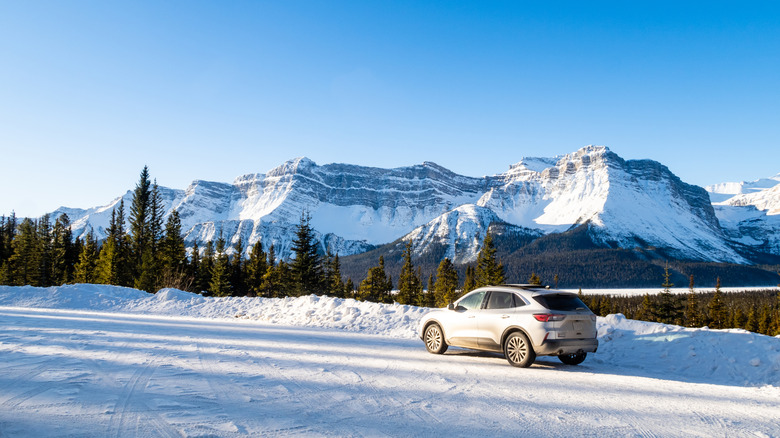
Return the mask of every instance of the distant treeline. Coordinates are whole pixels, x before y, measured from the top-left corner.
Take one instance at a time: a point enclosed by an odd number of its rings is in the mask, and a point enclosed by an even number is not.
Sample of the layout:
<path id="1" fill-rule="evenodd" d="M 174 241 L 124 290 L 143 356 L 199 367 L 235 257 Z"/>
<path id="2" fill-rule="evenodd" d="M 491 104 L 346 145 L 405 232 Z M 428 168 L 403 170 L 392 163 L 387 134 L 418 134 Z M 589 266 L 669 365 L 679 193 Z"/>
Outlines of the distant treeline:
<path id="1" fill-rule="evenodd" d="M 718 282 L 714 292 L 698 293 L 694 291 L 692 276 L 688 294 L 672 294 L 666 286 L 659 294 L 638 296 L 628 296 L 580 294 L 581 299 L 590 307 L 593 312 L 601 316 L 620 313 L 631 319 L 672 324 L 690 327 L 708 327 L 714 329 L 736 328 L 773 336 L 780 335 L 780 293 L 777 288 L 754 291 L 722 292 Z M 670 286 L 668 270 L 665 285 Z"/>

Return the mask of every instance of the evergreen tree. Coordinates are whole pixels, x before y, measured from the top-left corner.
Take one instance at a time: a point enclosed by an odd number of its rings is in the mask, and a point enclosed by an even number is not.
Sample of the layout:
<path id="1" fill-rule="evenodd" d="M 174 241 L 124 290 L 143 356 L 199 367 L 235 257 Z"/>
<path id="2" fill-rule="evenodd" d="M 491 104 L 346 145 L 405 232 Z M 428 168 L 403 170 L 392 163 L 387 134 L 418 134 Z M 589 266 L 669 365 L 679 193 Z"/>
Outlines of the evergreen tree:
<path id="1" fill-rule="evenodd" d="M 419 277 L 415 273 L 411 257 L 412 253 L 412 241 L 408 240 L 402 255 L 404 261 L 398 281 L 399 292 L 396 298 L 399 304 L 415 304 L 419 302 L 419 296 L 422 292 L 422 284 Z"/>
<path id="2" fill-rule="evenodd" d="M 290 267 L 295 281 L 294 294 L 297 296 L 308 294 L 322 294 L 323 278 L 322 268 L 317 250 L 317 243 L 314 235 L 314 231 L 310 225 L 310 218 L 309 214 L 304 212 L 301 216 L 300 222 L 296 229 L 296 236 L 293 241 L 291 249 L 295 256 Z"/>
<path id="3" fill-rule="evenodd" d="M 445 307 L 456 299 L 457 295 L 457 288 L 459 284 L 458 274 L 449 258 L 444 258 L 440 263 L 437 270 L 436 281 L 434 288 L 437 307 Z"/>
<path id="4" fill-rule="evenodd" d="M 211 270 L 211 280 L 209 286 L 209 292 L 214 296 L 223 297 L 231 295 L 232 291 L 232 287 L 230 283 L 230 270 L 231 270 L 229 258 L 226 252 L 226 242 L 221 233 L 216 244 L 216 255 L 214 263 Z"/>
<path id="5" fill-rule="evenodd" d="M 328 258 L 327 269 L 325 278 L 326 288 L 326 293 L 335 297 L 345 297 L 346 295 L 345 284 L 342 278 L 339 255 L 332 256 L 328 253 L 327 260 Z"/>
<path id="6" fill-rule="evenodd" d="M 476 288 L 475 271 L 473 266 L 470 265 L 466 267 L 464 283 L 462 289 L 463 294 L 467 293 Z"/>
<path id="7" fill-rule="evenodd" d="M 197 285 L 199 291 L 208 291 L 210 288 L 213 267 L 215 263 L 215 253 L 213 241 L 209 240 L 206 245 L 203 256 L 200 263 L 200 267 L 198 277 L 199 282 Z"/>
<path id="8" fill-rule="evenodd" d="M 82 248 L 80 252 L 78 261 L 75 267 L 74 279 L 76 283 L 96 283 L 96 278 L 95 274 L 98 258 L 98 243 L 94 235 L 94 231 L 90 228 Z"/>
<path id="9" fill-rule="evenodd" d="M 687 296 L 686 310 L 685 313 L 686 326 L 691 327 L 699 327 L 703 325 L 703 321 L 700 315 L 699 310 L 698 296 L 695 291 L 694 276 L 690 274 L 689 279 L 689 292 Z"/>
<path id="10" fill-rule="evenodd" d="M 52 246 L 52 275 L 54 284 L 65 284 L 71 282 L 73 277 L 73 268 L 78 260 L 74 256 L 74 248 L 72 234 L 70 227 L 70 221 L 68 215 L 64 213 L 56 219 L 52 234 L 53 243 Z"/>
<path id="11" fill-rule="evenodd" d="M 30 218 L 26 218 L 18 225 L 18 230 L 11 243 L 11 254 L 7 261 L 7 277 L 6 282 L 11 285 L 21 286 L 25 285 L 40 286 L 40 277 L 41 251 L 40 244 L 37 233 L 37 225 Z"/>
<path id="12" fill-rule="evenodd" d="M 558 290 L 559 276 L 556 272 L 554 275 L 554 288 Z"/>
<path id="13" fill-rule="evenodd" d="M 709 324 L 710 328 L 719 329 L 727 328 L 727 311 L 722 301 L 721 286 L 720 278 L 718 277 L 716 281 L 716 286 L 715 293 L 708 304 L 709 318 Z"/>
<path id="14" fill-rule="evenodd" d="M 149 250 L 151 237 L 149 234 L 149 223 L 151 216 L 151 182 L 149 178 L 148 166 L 144 166 L 137 184 L 134 190 L 129 219 L 130 225 L 132 264 L 134 277 L 137 277 L 142 265 L 142 256 Z"/>
<path id="15" fill-rule="evenodd" d="M 389 294 L 392 289 L 392 283 L 385 272 L 384 259 L 381 255 L 379 258 L 379 265 L 369 269 L 367 276 L 360 284 L 358 290 L 358 299 L 365 301 L 384 302 L 388 301 Z"/>
<path id="16" fill-rule="evenodd" d="M 477 259 L 477 264 L 475 273 L 476 287 L 504 284 L 505 280 L 504 266 L 497 261 L 496 253 L 496 249 L 493 243 L 492 235 L 488 232 L 485 236 L 482 248 L 479 253 Z"/>
<path id="17" fill-rule="evenodd" d="M 349 277 L 345 285 L 345 297 L 354 298 L 356 294 L 356 289 L 353 280 Z"/>
<path id="18" fill-rule="evenodd" d="M 664 288 L 658 296 L 658 303 L 655 308 L 655 320 L 662 323 L 669 324 L 677 323 L 679 319 L 680 307 L 677 300 L 670 290 L 673 285 L 670 281 L 671 275 L 667 264 L 664 269 L 664 282 L 661 286 Z"/>
<path id="19" fill-rule="evenodd" d="M 245 264 L 243 256 L 244 252 L 244 248 L 243 237 L 240 235 L 235 247 L 235 253 L 231 259 L 230 268 L 230 282 L 232 286 L 233 295 L 238 296 L 246 296 L 247 294 L 245 278 Z"/>
<path id="20" fill-rule="evenodd" d="M 263 250 L 262 242 L 259 239 L 253 246 L 248 260 L 245 266 L 246 270 L 246 286 L 249 296 L 259 296 L 262 294 L 261 287 L 263 283 L 263 278 L 268 270 L 267 255 Z"/>
<path id="21" fill-rule="evenodd" d="M 655 311 L 654 306 L 650 298 L 649 294 L 645 293 L 640 307 L 637 312 L 636 319 L 653 322 L 655 321 Z"/>
<path id="22" fill-rule="evenodd" d="M 531 276 L 529 278 L 528 283 L 532 285 L 541 286 L 542 282 L 541 279 L 536 273 L 532 272 Z"/>
<path id="23" fill-rule="evenodd" d="M 200 287 L 201 283 L 200 275 L 201 269 L 200 249 L 197 243 L 197 240 L 195 240 L 192 247 L 190 261 L 188 264 L 188 275 L 189 279 L 188 281 L 189 287 L 187 290 L 198 293 L 199 293 L 205 290 Z"/>
<path id="24" fill-rule="evenodd" d="M 186 251 L 186 245 L 182 233 L 182 227 L 179 212 L 173 209 L 166 222 L 164 236 L 160 243 L 159 255 L 160 265 L 160 287 L 170 287 L 185 290 L 189 287 L 191 280 L 188 274 L 188 267 Z"/>
<path id="25" fill-rule="evenodd" d="M 38 243 L 39 261 L 38 270 L 39 268 L 38 281 L 38 285 L 44 287 L 53 286 L 53 241 L 50 215 L 46 214 L 38 220 L 37 225 L 36 236 Z"/>

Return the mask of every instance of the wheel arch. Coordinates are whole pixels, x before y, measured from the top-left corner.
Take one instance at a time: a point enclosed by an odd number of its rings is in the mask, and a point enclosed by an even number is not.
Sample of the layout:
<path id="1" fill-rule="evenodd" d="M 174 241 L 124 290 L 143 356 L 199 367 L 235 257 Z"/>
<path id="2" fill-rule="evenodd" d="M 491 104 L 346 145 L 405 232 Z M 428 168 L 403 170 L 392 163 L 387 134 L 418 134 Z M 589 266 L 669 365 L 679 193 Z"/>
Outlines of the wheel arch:
<path id="1" fill-rule="evenodd" d="M 534 343 L 533 339 L 530 335 L 526 330 L 519 326 L 510 326 L 503 332 L 501 337 L 500 344 L 503 350 L 506 340 L 512 333 L 519 332 L 525 335 L 528 339 L 530 343 L 531 348 L 533 348 Z"/>

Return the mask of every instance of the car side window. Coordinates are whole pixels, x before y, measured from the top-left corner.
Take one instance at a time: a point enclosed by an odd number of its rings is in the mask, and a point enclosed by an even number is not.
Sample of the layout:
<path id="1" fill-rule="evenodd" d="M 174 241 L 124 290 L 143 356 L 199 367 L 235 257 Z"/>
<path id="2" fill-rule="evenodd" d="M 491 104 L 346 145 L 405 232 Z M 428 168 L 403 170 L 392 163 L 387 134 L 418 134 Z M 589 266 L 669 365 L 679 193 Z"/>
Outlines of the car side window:
<path id="1" fill-rule="evenodd" d="M 468 310 L 480 309 L 485 293 L 484 291 L 480 291 L 471 294 L 465 297 L 465 298 L 458 302 L 458 306 L 464 308 Z"/>
<path id="2" fill-rule="evenodd" d="M 523 301 L 521 300 L 517 300 L 515 294 L 507 292 L 491 292 L 487 305 L 486 309 L 504 309 L 511 308 L 519 306 L 516 301 Z"/>

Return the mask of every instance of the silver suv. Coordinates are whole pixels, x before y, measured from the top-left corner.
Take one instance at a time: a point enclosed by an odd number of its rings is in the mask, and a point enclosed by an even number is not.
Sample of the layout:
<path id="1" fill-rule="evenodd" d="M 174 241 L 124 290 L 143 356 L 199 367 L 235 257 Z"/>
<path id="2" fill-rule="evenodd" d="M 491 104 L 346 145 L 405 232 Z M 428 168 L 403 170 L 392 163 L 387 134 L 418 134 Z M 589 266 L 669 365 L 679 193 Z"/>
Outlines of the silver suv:
<path id="1" fill-rule="evenodd" d="M 557 356 L 563 364 L 576 365 L 584 361 L 588 352 L 596 352 L 598 345 L 596 323 L 596 316 L 575 294 L 531 285 L 503 285 L 482 287 L 470 292 L 445 309 L 437 309 L 425 315 L 420 324 L 419 333 L 429 352 L 441 355 L 450 346 L 503 353 L 510 364 L 519 367 L 529 367 L 539 355 Z"/>

